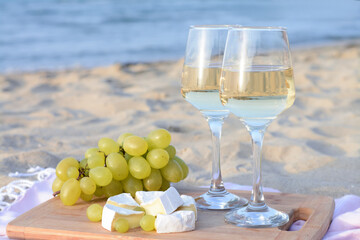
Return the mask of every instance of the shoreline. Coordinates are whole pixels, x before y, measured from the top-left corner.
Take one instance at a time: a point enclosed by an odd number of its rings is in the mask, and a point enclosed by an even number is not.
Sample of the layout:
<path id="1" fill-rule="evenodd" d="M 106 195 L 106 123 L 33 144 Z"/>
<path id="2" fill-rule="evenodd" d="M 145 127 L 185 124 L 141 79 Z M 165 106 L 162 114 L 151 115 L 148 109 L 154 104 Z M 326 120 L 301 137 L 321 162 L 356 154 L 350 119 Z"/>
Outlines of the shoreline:
<path id="1" fill-rule="evenodd" d="M 40 69 L 28 70 L 13 70 L 1 72 L 0 70 L 0 75 L 25 74 L 44 72 L 63 72 L 77 70 L 90 70 L 96 68 L 102 68 L 111 66 L 115 65 L 120 66 L 129 66 L 141 64 L 147 65 L 150 64 L 159 64 L 174 63 L 183 60 L 183 57 L 178 58 L 174 57 L 175 58 L 165 60 L 137 62 L 114 62 L 111 64 L 97 65 L 88 67 L 75 64 L 69 67 L 61 67 L 44 69 L 38 68 Z M 355 45 L 360 46 L 360 38 L 352 38 L 354 39 L 349 39 L 331 40 L 318 42 L 308 43 L 303 43 L 291 45 L 291 52 L 298 51 L 308 50 L 322 48 L 334 47 L 338 47 L 350 45 Z"/>
<path id="2" fill-rule="evenodd" d="M 121 133 L 130 132 L 142 136 L 155 128 L 166 128 L 172 133 L 172 142 L 181 158 L 189 165 L 190 173 L 184 184 L 201 185 L 208 185 L 210 180 L 212 150 L 210 133 L 206 122 L 199 112 L 182 98 L 180 91 L 180 79 L 183 59 L 179 60 L 131 64 L 116 64 L 91 68 L 75 68 L 59 71 L 37 71 L 33 72 L 0 74 L 0 187 L 15 179 L 7 176 L 9 172 L 25 172 L 30 167 L 36 166 L 47 167 L 55 167 L 58 161 L 65 157 L 72 156 L 81 160 L 86 149 L 96 146 L 98 140 L 102 137 L 110 137 L 116 139 Z M 263 154 L 263 185 L 284 192 L 327 195 L 337 197 L 347 194 L 360 195 L 358 172 L 360 168 L 360 85 L 360 44 L 357 39 L 357 44 L 351 43 L 292 50 L 295 75 L 296 97 L 294 105 L 271 124 L 265 136 Z M 222 173 L 224 181 L 245 185 L 251 185 L 252 174 L 250 137 L 237 118 L 230 116 L 225 122 L 223 129 L 222 146 Z"/>

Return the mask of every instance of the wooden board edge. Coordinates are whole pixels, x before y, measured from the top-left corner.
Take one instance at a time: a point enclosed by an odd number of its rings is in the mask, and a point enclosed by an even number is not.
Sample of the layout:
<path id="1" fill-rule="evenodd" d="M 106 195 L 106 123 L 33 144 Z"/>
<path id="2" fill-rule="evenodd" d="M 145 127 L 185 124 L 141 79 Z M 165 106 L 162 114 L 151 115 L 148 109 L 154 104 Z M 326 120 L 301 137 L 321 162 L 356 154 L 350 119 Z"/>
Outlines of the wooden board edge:
<path id="1" fill-rule="evenodd" d="M 6 227 L 6 234 L 8 238 L 13 239 L 25 239 L 25 227 L 13 225 L 9 223 Z"/>
<path id="2" fill-rule="evenodd" d="M 316 213 L 320 212 L 319 209 L 321 209 L 323 213 L 326 213 L 322 216 L 323 222 L 323 224 L 319 225 L 319 229 L 314 234 L 312 239 L 322 239 L 323 237 L 326 233 L 331 223 L 335 207 L 335 202 L 333 198 L 332 197 L 324 196 L 320 196 L 322 199 L 320 204 L 315 208 L 315 212 L 313 214 L 317 216 L 317 218 L 320 218 L 319 214 Z M 313 217 L 309 218 L 309 222 L 318 220 Z"/>
<path id="3" fill-rule="evenodd" d="M 312 195 L 307 195 L 305 196 L 317 198 L 315 199 L 320 200 L 318 204 L 314 205 L 311 209 L 307 207 L 299 207 L 301 208 L 300 212 L 301 216 L 295 216 L 294 222 L 297 220 L 306 220 L 305 224 L 297 231 L 298 235 L 294 239 L 291 233 L 295 231 L 284 231 L 280 232 L 276 239 L 278 240 L 282 239 L 287 240 L 297 239 L 306 240 L 321 240 L 326 233 L 331 223 L 334 210 L 335 206 L 335 202 L 333 198 L 328 196 Z M 322 218 L 323 222 L 317 224 L 318 218 Z M 318 216 L 319 212 L 325 212 L 325 214 Z M 304 219 L 305 215 L 307 219 Z"/>
<path id="4" fill-rule="evenodd" d="M 26 228 L 28 224 L 18 224 L 18 222 L 26 221 L 26 220 L 30 223 L 32 218 L 34 217 L 34 211 L 37 212 L 41 212 L 35 210 L 40 209 L 47 205 L 52 203 L 52 202 L 56 198 L 52 198 L 48 200 L 29 210 L 20 215 L 8 223 L 6 227 L 6 233 L 9 238 L 25 238 L 24 234 L 20 234 L 20 231 L 24 233 Z"/>
<path id="5" fill-rule="evenodd" d="M 92 233 L 88 233 L 75 231 L 59 230 L 55 230 L 51 232 L 46 231 L 46 228 L 44 232 L 41 230 L 43 229 L 27 227 L 29 228 L 25 228 L 25 234 L 23 239 L 28 239 L 47 240 L 49 239 L 54 240 L 73 239 L 80 240 L 78 239 L 91 240 L 117 240 L 121 239 L 132 240 L 158 240 L 157 238 L 153 238 L 149 235 L 145 238 L 134 236 L 124 235 L 118 234 L 120 235 L 100 234 L 95 235 Z M 81 238 L 79 238 L 79 235 L 81 235 Z M 38 236 L 40 235 L 41 237 Z"/>
<path id="6" fill-rule="evenodd" d="M 26 219 L 28 220 L 28 224 L 31 224 L 31 220 L 35 215 L 36 210 L 45 206 L 57 200 L 55 197 L 26 212 L 15 219 L 8 224 L 6 229 L 7 233 L 10 238 L 31 239 L 38 238 L 41 231 L 41 239 L 78 239 L 79 234 L 85 237 L 82 239 L 120 239 L 143 240 L 143 238 L 132 236 L 113 236 L 104 234 L 96 236 L 90 233 L 86 233 L 74 231 L 60 230 L 56 230 L 49 234 L 43 231 L 39 228 L 28 227 L 27 224 L 17 224 L 17 222 Z M 300 238 L 292 238 L 289 231 L 282 231 L 275 239 L 284 239 L 288 240 L 293 239 L 321 239 L 326 233 L 332 218 L 335 203 L 333 198 L 328 196 L 314 195 L 308 195 L 289 193 L 272 193 L 268 192 L 267 195 L 271 196 L 275 196 L 275 198 L 281 198 L 281 196 L 289 196 L 297 198 L 304 199 L 303 203 L 309 202 L 311 203 L 312 196 L 317 203 L 312 214 L 313 215 L 317 213 L 316 209 L 321 209 L 326 212 L 324 220 L 326 222 L 317 232 L 307 231 L 307 223 L 298 231 L 302 234 Z M 248 195 L 249 191 L 234 190 L 236 191 L 231 191 L 241 196 Z M 151 238 L 146 238 L 146 240 L 153 239 Z M 192 191 L 187 193 L 191 195 Z M 314 230 L 313 227 L 308 230 Z M 195 193 L 192 194 L 199 194 L 199 192 Z M 311 216 L 309 218 L 311 221 Z"/>

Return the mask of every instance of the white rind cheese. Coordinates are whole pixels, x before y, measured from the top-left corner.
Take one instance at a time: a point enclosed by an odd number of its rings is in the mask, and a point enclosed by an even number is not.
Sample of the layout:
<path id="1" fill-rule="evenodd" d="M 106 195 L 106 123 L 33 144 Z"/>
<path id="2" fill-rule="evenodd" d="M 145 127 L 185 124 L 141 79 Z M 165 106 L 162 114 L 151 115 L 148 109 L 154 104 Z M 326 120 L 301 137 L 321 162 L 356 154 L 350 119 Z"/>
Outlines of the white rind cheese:
<path id="1" fill-rule="evenodd" d="M 131 210 L 124 208 L 118 207 L 110 204 L 106 204 L 103 209 L 102 216 L 102 226 L 106 229 L 110 231 L 114 231 L 114 221 L 119 218 L 122 218 L 127 220 L 129 224 L 129 228 L 135 228 L 140 226 L 140 221 L 142 217 L 146 214 L 142 211 L 137 211 Z"/>
<path id="2" fill-rule="evenodd" d="M 197 212 L 195 200 L 190 196 L 184 195 L 180 195 L 175 188 L 171 187 L 165 191 L 148 191 L 150 192 L 140 191 L 136 192 L 136 196 L 135 201 L 129 193 L 123 193 L 109 198 L 103 209 L 102 220 L 102 226 L 109 231 L 114 231 L 114 223 L 118 218 L 122 218 L 128 221 L 129 225 L 129 228 L 134 228 L 139 227 L 141 218 L 146 214 L 156 216 L 155 227 L 157 233 L 167 233 L 191 231 L 195 229 L 195 222 L 197 219 Z M 142 211 L 137 211 L 137 209 L 142 209 Z"/>
<path id="3" fill-rule="evenodd" d="M 119 207 L 128 209 L 132 210 L 140 206 L 132 197 L 130 193 L 121 193 L 123 194 L 116 195 L 109 198 L 108 199 L 106 203 L 109 204 Z"/>
<path id="4" fill-rule="evenodd" d="M 164 194 L 164 191 L 137 191 L 135 195 L 135 199 L 138 204 L 141 204 L 146 202 L 150 202 Z"/>
<path id="5" fill-rule="evenodd" d="M 195 229 L 195 213 L 192 211 L 177 211 L 169 215 L 167 215 L 159 214 L 156 219 L 155 222 L 155 228 L 158 234 L 159 233 L 167 233 L 180 232 L 191 231 Z"/>
<path id="6" fill-rule="evenodd" d="M 173 212 L 184 203 L 180 195 L 174 187 L 170 187 L 170 188 L 160 194 L 157 192 L 147 192 L 147 194 L 144 194 L 140 193 L 141 197 L 137 197 L 139 199 L 141 198 L 141 202 L 140 206 L 145 209 L 146 213 L 146 214 L 156 216 L 159 214 L 169 214 Z"/>
<path id="7" fill-rule="evenodd" d="M 195 218 L 197 221 L 197 210 L 195 201 L 193 197 L 186 195 L 181 195 L 182 201 L 183 199 L 184 204 L 177 209 L 178 211 L 181 210 L 189 210 L 194 212 L 195 214 Z"/>

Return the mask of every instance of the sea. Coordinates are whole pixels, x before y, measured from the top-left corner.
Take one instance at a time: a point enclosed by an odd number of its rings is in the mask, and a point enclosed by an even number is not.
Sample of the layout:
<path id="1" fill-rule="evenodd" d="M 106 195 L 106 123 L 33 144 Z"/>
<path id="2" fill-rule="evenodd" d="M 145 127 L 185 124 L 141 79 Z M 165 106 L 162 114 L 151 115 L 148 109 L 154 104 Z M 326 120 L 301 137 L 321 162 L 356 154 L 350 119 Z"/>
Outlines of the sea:
<path id="1" fill-rule="evenodd" d="M 185 49 L 189 25 L 210 24 L 236 24 L 250 26 L 287 26 L 289 39 L 291 46 L 311 45 L 329 43 L 336 41 L 360 38 L 360 1 L 352 0 L 0 0 L 0 72 L 51 70 L 79 67 L 89 67 L 108 65 L 115 63 L 131 63 L 176 60 L 183 57 Z"/>

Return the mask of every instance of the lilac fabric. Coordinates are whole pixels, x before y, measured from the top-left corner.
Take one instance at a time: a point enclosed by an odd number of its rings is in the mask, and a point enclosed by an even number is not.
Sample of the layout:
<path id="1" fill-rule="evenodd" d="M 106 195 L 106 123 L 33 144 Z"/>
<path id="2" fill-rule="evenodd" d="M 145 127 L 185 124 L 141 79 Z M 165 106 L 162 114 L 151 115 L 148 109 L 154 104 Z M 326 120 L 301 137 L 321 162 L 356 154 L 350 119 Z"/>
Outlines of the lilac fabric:
<path id="1" fill-rule="evenodd" d="M 55 178 L 55 173 L 45 180 L 40 182 L 36 182 L 30 189 L 26 191 L 22 198 L 18 199 L 18 201 L 14 202 L 11 206 L 4 211 L 0 213 L 0 235 L 1 239 L 5 239 L 6 233 L 6 226 L 10 221 L 14 219 L 18 216 L 22 214 L 43 202 L 44 202 L 52 198 L 52 183 Z"/>
<path id="2" fill-rule="evenodd" d="M 353 195 L 348 195 L 335 200 L 335 209 L 332 222 L 326 234 L 323 239 L 326 240 L 349 240 L 360 239 L 360 197 Z M 0 239 L 7 239 L 6 234 L 6 224 L 18 216 L 52 197 L 52 193 L 51 186 L 55 176 L 54 174 L 47 179 L 41 182 L 37 182 L 26 192 L 22 198 L 17 201 L 4 211 L 0 213 Z M 251 187 L 238 185 L 233 183 L 224 183 L 227 189 L 247 190 L 251 190 Z M 289 230 L 294 231 L 299 230 L 304 225 L 304 221 L 299 220 L 292 225 Z M 279 192 L 278 190 L 269 188 L 264 188 L 264 191 L 273 192 Z"/>

